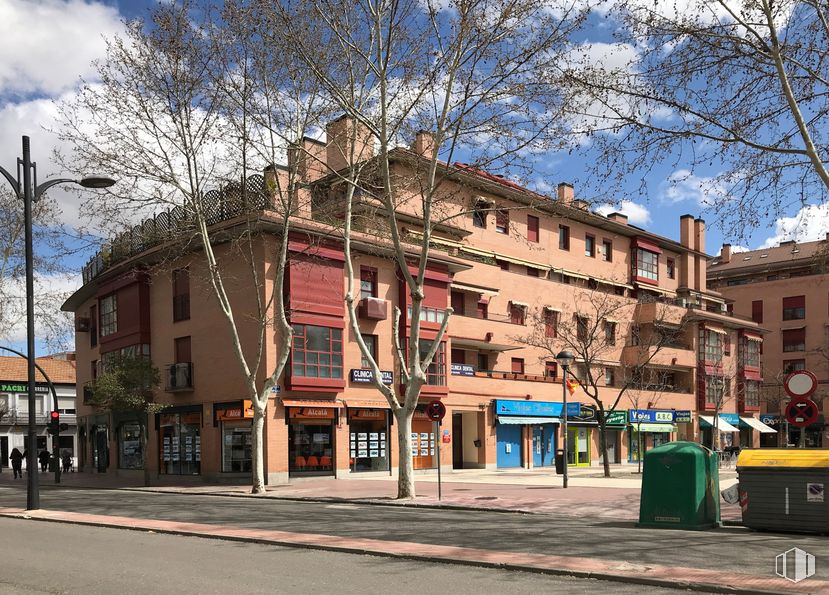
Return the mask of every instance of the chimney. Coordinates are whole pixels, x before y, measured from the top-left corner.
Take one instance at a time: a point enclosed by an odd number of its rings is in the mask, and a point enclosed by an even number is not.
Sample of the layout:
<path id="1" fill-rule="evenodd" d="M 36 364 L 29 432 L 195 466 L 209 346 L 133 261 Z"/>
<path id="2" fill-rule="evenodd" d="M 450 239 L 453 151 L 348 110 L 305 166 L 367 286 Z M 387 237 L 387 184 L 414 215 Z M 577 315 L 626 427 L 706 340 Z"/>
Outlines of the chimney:
<path id="1" fill-rule="evenodd" d="M 693 250 L 694 218 L 691 214 L 687 214 L 680 217 L 680 243 L 683 248 L 680 258 L 680 276 L 679 283 L 680 287 L 685 287 L 693 289 L 696 276 L 696 257 L 688 251 Z"/>
<path id="2" fill-rule="evenodd" d="M 722 245 L 720 257 L 719 260 L 721 264 L 729 263 L 731 259 L 731 245 L 726 243 Z"/>
<path id="3" fill-rule="evenodd" d="M 424 130 L 421 130 L 416 133 L 413 148 L 414 152 L 426 159 L 431 160 L 435 152 L 435 140 L 432 133 Z"/>
<path id="4" fill-rule="evenodd" d="M 580 199 L 572 199 L 572 205 L 573 207 L 584 211 L 588 211 L 590 204 L 588 201 Z"/>
<path id="5" fill-rule="evenodd" d="M 694 220 L 694 249 L 703 255 L 695 255 L 695 270 L 696 274 L 695 281 L 695 289 L 701 292 L 707 291 L 707 259 L 704 255 L 705 249 L 705 223 L 703 219 L 699 218 Z"/>
<path id="6" fill-rule="evenodd" d="M 693 249 L 692 241 L 694 228 L 694 215 L 686 214 L 680 217 L 680 244 L 686 248 Z"/>
<path id="7" fill-rule="evenodd" d="M 628 223 L 628 217 L 622 213 L 616 212 L 607 215 L 607 218 L 611 220 L 620 224 L 627 225 Z"/>
<path id="8" fill-rule="evenodd" d="M 700 218 L 694 220 L 694 249 L 699 252 L 705 252 L 705 221 Z"/>
<path id="9" fill-rule="evenodd" d="M 574 199 L 574 189 L 573 185 L 569 183 L 564 182 L 558 184 L 557 189 L 557 197 L 559 202 L 564 206 L 571 206 Z"/>
<path id="10" fill-rule="evenodd" d="M 299 181 L 306 182 L 313 182 L 325 176 L 328 172 L 326 166 L 326 144 L 303 136 L 301 147 L 294 144 L 289 147 L 287 151 L 288 169 L 296 168 L 296 175 Z"/>
<path id="11" fill-rule="evenodd" d="M 354 163 L 367 160 L 373 156 L 374 142 L 373 136 L 366 126 L 346 115 L 339 118 L 329 123 L 326 128 L 327 143 L 326 148 L 326 163 L 329 171 L 338 171 Z"/>

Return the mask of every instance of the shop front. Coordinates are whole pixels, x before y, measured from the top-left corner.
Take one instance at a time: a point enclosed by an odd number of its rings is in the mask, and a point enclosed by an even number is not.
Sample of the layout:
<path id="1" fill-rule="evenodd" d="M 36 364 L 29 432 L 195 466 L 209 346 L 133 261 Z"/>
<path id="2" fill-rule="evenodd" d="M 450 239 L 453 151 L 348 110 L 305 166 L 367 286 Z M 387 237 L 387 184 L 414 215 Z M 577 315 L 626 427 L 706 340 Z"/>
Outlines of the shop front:
<path id="1" fill-rule="evenodd" d="M 333 401 L 293 400 L 283 400 L 287 412 L 288 432 L 289 476 L 303 476 L 316 475 L 320 476 L 335 475 L 335 450 L 336 429 L 341 403 Z"/>
<path id="2" fill-rule="evenodd" d="M 413 416 L 411 433 L 413 460 L 413 468 L 417 470 L 420 469 L 432 469 L 437 468 L 435 422 L 429 419 L 425 411 L 427 405 L 423 404 L 417 406 Z"/>
<path id="3" fill-rule="evenodd" d="M 622 436 L 627 426 L 627 417 L 628 415 L 626 410 L 614 410 L 605 412 L 606 418 L 606 434 L 608 459 L 611 464 L 621 462 L 621 442 Z M 603 464 L 603 459 L 600 452 L 599 462 Z"/>
<path id="4" fill-rule="evenodd" d="M 251 399 L 225 403 L 215 403 L 213 407 L 214 415 L 214 427 L 220 427 L 221 453 L 221 473 L 252 473 L 252 431 L 253 407 Z"/>
<path id="5" fill-rule="evenodd" d="M 160 456 L 159 473 L 166 475 L 199 475 L 201 471 L 201 441 L 202 405 L 167 409 L 156 416 L 157 429 L 160 442 L 159 452 Z"/>
<path id="6" fill-rule="evenodd" d="M 825 426 L 824 415 L 819 415 L 817 420 L 804 428 L 800 428 L 788 423 L 788 437 L 790 446 L 803 446 L 807 448 L 819 448 L 825 444 L 822 440 L 822 436 Z"/>
<path id="7" fill-rule="evenodd" d="M 758 432 L 762 440 L 762 435 L 772 435 L 776 440 L 777 430 L 765 424 L 759 419 L 749 415 L 745 415 L 739 416 L 739 432 L 740 430 L 739 444 L 741 448 L 754 448 L 754 432 Z"/>
<path id="8" fill-rule="evenodd" d="M 532 460 L 534 466 L 549 466 L 554 465 L 556 445 L 556 434 L 563 406 L 561 402 L 550 402 L 507 400 L 496 400 L 494 404 L 496 423 L 496 441 L 497 445 L 496 464 L 497 468 L 514 468 L 522 466 L 523 427 L 530 427 L 532 439 Z M 579 403 L 571 403 L 568 408 L 571 413 L 578 414 Z"/>
<path id="9" fill-rule="evenodd" d="M 717 422 L 717 427 L 719 435 L 717 441 L 712 442 L 713 435 L 714 416 L 699 414 L 701 444 L 710 448 L 713 442 L 715 450 L 722 450 L 726 448 L 731 448 L 738 445 L 739 435 L 739 416 L 735 413 L 720 413 Z"/>
<path id="10" fill-rule="evenodd" d="M 593 436 L 593 430 L 598 426 L 596 406 L 592 405 L 573 403 L 578 406 L 578 411 L 571 411 L 568 403 L 568 427 L 567 456 L 568 466 L 585 467 L 591 465 Z"/>
<path id="11" fill-rule="evenodd" d="M 670 442 L 672 435 L 678 430 L 675 423 L 676 411 L 670 410 L 630 409 L 629 414 L 629 428 L 628 432 L 629 448 L 629 462 L 637 462 L 642 460 L 648 449 Z"/>
<path id="12" fill-rule="evenodd" d="M 769 427 L 775 430 L 775 434 L 767 433 L 761 433 L 760 438 L 760 448 L 776 448 L 786 446 L 783 442 L 787 437 L 787 432 L 785 429 L 785 420 L 778 414 L 761 414 L 759 417 L 760 422 Z"/>
<path id="13" fill-rule="evenodd" d="M 349 429 L 349 465 L 351 472 L 390 471 L 390 409 L 379 407 L 376 403 L 348 400 L 346 404 Z"/>

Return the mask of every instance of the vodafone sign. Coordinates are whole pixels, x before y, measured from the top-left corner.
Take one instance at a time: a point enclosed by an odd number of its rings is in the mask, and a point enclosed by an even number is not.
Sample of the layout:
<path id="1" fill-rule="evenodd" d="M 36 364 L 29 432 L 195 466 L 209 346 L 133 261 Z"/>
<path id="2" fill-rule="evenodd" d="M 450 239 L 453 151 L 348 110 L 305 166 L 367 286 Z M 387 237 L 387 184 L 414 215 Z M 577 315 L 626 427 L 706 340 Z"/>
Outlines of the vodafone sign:
<path id="1" fill-rule="evenodd" d="M 798 370 L 789 374 L 784 381 L 784 387 L 787 394 L 794 399 L 805 398 L 811 396 L 816 390 L 818 386 L 818 381 L 816 377 L 812 372 L 805 370 Z"/>

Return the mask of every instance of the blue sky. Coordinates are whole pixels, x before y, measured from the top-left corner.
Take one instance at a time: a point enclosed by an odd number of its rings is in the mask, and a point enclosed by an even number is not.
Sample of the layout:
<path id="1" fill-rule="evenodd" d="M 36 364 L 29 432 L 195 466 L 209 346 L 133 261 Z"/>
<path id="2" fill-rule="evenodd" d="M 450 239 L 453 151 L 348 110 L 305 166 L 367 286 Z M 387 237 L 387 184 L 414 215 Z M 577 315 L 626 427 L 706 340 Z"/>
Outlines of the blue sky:
<path id="1" fill-rule="evenodd" d="M 122 31 L 121 19 L 142 15 L 153 2 L 143 0 L 1 0 L 0 5 L 0 116 L 0 165 L 13 172 L 20 150 L 20 137 L 25 134 L 32 137 L 33 158 L 38 162 L 40 179 L 59 173 L 53 165 L 51 153 L 61 145 L 52 130 L 56 125 L 55 101 L 73 94 L 81 77 L 94 82 L 94 70 L 89 64 L 104 55 L 104 39 Z M 632 223 L 678 240 L 680 215 L 687 213 L 705 217 L 700 187 L 708 177 L 718 173 L 717 163 L 712 163 L 709 172 L 697 171 L 691 177 L 680 167 L 657 167 L 649 177 L 647 194 L 622 205 Z M 576 195 L 580 191 L 578 180 L 584 176 L 586 156 L 563 153 L 547 155 L 539 165 L 534 177 L 537 189 L 552 193 L 557 182 L 576 182 Z M 766 221 L 766 227 L 757 230 L 748 243 L 750 248 L 771 244 L 782 238 L 781 233 L 792 227 L 793 221 Z M 79 222 L 77 193 L 55 188 L 52 195 L 59 200 L 65 222 L 71 225 Z M 710 218 L 706 243 L 708 253 L 716 254 L 723 241 L 728 241 Z M 608 39 L 608 24 L 600 18 L 584 34 L 585 40 L 602 42 Z M 79 285 L 79 276 L 54 281 L 71 290 Z M 79 269 L 85 259 L 79 256 L 72 262 Z M 829 218 L 821 209 L 809 215 Z M 610 212 L 613 208 L 594 204 L 594 208 Z M 668 183 L 672 178 L 679 181 L 672 185 Z M 797 212 L 787 214 L 796 218 Z"/>

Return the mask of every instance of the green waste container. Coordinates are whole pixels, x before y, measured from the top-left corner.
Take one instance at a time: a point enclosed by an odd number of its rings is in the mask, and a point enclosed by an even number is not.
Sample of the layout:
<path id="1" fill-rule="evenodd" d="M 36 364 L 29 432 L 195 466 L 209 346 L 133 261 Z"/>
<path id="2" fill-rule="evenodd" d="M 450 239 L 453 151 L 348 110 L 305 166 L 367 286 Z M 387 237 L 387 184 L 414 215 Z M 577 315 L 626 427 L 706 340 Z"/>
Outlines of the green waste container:
<path id="1" fill-rule="evenodd" d="M 826 487 L 829 482 L 829 449 L 780 449 L 762 448 L 742 451 L 737 461 L 738 485 L 743 524 L 753 529 L 816 533 L 829 533 L 829 500 L 826 495 Z"/>
<path id="2" fill-rule="evenodd" d="M 661 445 L 652 449 L 645 454 L 638 526 L 646 527 L 701 530 L 720 526 L 718 459 L 717 454 L 695 442 L 678 441 Z"/>

